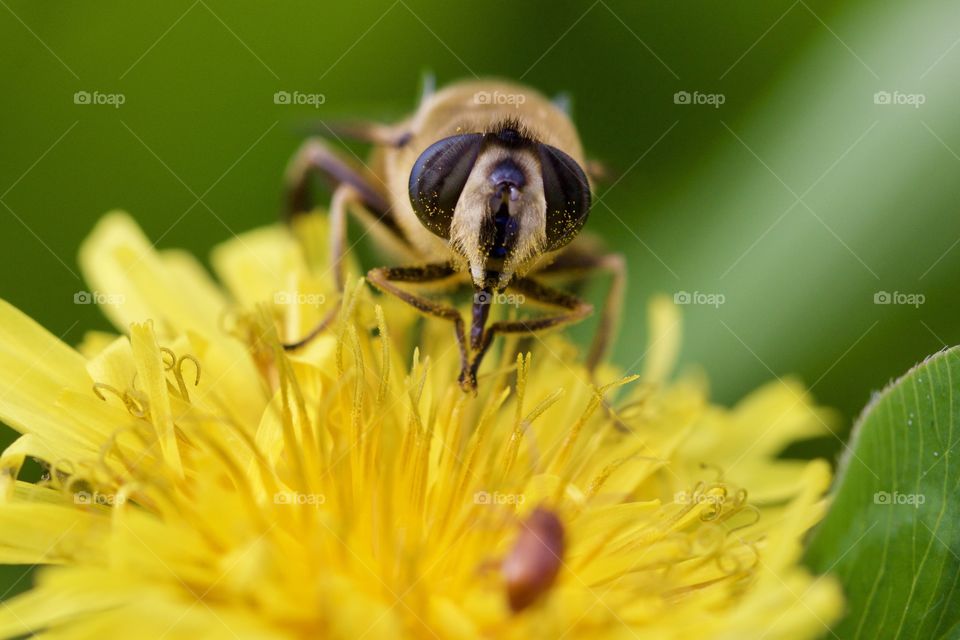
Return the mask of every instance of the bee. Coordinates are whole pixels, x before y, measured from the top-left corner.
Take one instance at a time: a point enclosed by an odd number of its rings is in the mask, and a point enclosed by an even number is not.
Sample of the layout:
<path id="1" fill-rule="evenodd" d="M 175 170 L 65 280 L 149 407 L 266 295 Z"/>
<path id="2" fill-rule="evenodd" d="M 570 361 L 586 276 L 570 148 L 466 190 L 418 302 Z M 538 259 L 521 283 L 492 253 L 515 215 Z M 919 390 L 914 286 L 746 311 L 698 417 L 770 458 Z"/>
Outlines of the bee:
<path id="1" fill-rule="evenodd" d="M 348 214 L 353 214 L 390 253 L 400 256 L 401 265 L 370 269 L 365 279 L 381 292 L 397 297 L 423 314 L 451 321 L 460 352 L 459 384 L 466 391 L 476 390 L 478 370 L 496 334 L 531 334 L 581 321 L 593 312 L 592 304 L 545 282 L 553 276 L 584 280 L 595 272 L 608 272 L 612 279 L 585 364 L 592 373 L 610 343 L 626 283 L 623 256 L 604 253 L 580 235 L 591 209 L 591 178 L 579 136 L 564 106 L 525 86 L 504 81 L 478 80 L 458 82 L 438 91 L 427 88 L 412 116 L 394 125 L 371 123 L 341 125 L 340 133 L 374 146 L 368 163 L 356 164 L 322 137 L 308 138 L 289 162 L 286 177 L 286 214 L 288 219 L 312 208 L 311 179 L 316 174 L 334 185 L 329 212 L 332 270 L 338 291 L 344 288 L 343 262 Z M 415 291 L 415 285 L 425 283 L 472 287 L 473 297 L 469 330 L 458 308 Z M 519 319 L 489 321 L 492 302 L 509 291 L 552 311 Z M 302 347 L 334 321 L 333 310 L 307 336 L 283 346 L 290 351 Z"/>

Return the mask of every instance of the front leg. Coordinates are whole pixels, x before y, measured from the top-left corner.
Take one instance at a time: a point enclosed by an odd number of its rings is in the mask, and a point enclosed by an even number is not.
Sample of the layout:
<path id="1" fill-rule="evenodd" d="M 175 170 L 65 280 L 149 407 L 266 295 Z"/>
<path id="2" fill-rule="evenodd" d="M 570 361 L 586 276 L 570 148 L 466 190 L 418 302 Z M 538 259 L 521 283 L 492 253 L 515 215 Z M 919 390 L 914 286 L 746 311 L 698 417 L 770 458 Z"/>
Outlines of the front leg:
<path id="1" fill-rule="evenodd" d="M 573 295 L 541 283 L 531 278 L 518 278 L 510 285 L 512 289 L 531 299 L 563 311 L 557 314 L 521 320 L 503 321 L 494 322 L 484 330 L 483 326 L 492 300 L 488 291 L 478 292 L 474 302 L 474 322 L 472 337 L 476 337 L 472 362 L 466 372 L 466 380 L 461 373 L 461 384 L 466 388 L 475 388 L 477 373 L 485 355 L 497 333 L 532 334 L 545 330 L 577 322 L 591 314 L 593 310 L 592 305 Z M 478 302 L 477 298 L 483 295 L 488 296 Z M 486 311 L 477 308 L 486 306 Z"/>
<path id="2" fill-rule="evenodd" d="M 476 289 L 472 307 L 472 323 L 469 349 L 463 318 L 456 308 L 433 300 L 398 286 L 397 282 L 422 283 L 434 282 L 458 276 L 458 273 L 450 263 L 436 263 L 422 266 L 372 269 L 366 279 L 378 289 L 395 296 L 425 314 L 445 319 L 453 322 L 461 359 L 461 370 L 458 380 L 464 391 L 475 391 L 477 384 L 477 373 L 484 357 L 497 333 L 531 334 L 580 321 L 592 312 L 593 306 L 570 294 L 543 284 L 531 278 L 519 278 L 510 287 L 528 298 L 564 311 L 557 314 L 523 320 L 499 321 L 486 325 L 494 293 L 487 289 Z"/>
<path id="3" fill-rule="evenodd" d="M 373 269 L 367 273 L 367 280 L 380 291 L 393 295 L 425 314 L 452 321 L 460 352 L 461 365 L 460 384 L 465 391 L 475 390 L 476 386 L 475 377 L 471 384 L 465 384 L 470 364 L 464 321 L 459 311 L 450 305 L 444 304 L 398 286 L 396 282 L 419 283 L 434 282 L 454 277 L 459 274 L 450 263 L 434 263 L 421 266 L 401 267 L 384 267 Z"/>

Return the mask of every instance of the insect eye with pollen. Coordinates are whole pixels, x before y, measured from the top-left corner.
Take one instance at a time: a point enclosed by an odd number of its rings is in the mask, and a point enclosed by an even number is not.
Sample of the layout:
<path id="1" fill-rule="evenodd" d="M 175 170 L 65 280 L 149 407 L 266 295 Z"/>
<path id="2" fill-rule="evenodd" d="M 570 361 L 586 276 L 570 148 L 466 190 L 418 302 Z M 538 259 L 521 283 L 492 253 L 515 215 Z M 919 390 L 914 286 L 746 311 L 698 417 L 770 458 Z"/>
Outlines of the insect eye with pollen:
<path id="1" fill-rule="evenodd" d="M 583 170 L 572 157 L 556 148 L 545 144 L 539 144 L 539 155 L 546 207 L 546 235 L 549 250 L 556 250 L 569 243 L 581 230 L 587 219 L 591 203 L 591 194 L 588 180 Z"/>
<path id="2" fill-rule="evenodd" d="M 434 234 L 443 238 L 449 238 L 452 219 L 460 196 L 475 164 L 483 143 L 484 135 L 476 133 L 452 136 L 442 139 L 428 147 L 419 157 L 412 168 L 408 185 L 409 197 L 415 213 L 423 225 Z"/>

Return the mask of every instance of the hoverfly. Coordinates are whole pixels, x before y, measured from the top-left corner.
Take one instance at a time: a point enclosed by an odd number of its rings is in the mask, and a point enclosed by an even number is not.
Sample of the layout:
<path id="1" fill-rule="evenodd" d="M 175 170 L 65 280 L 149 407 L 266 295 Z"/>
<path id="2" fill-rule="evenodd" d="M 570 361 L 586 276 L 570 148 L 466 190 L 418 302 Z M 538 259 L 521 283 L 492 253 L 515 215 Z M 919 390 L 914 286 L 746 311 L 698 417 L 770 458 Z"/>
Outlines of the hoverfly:
<path id="1" fill-rule="evenodd" d="M 592 304 L 543 282 L 543 278 L 556 275 L 582 279 L 599 270 L 611 273 L 612 280 L 585 365 L 592 372 L 610 342 L 625 285 L 625 263 L 619 254 L 603 254 L 578 236 L 587 219 L 591 204 L 591 188 L 579 135 L 564 108 L 525 86 L 501 81 L 479 80 L 456 83 L 436 92 L 427 88 L 414 115 L 396 125 L 366 124 L 341 126 L 340 131 L 374 147 L 369 164 L 359 167 L 317 136 L 306 140 L 288 165 L 286 213 L 290 217 L 311 209 L 310 176 L 322 176 L 334 185 L 331 203 L 331 266 L 338 291 L 345 287 L 342 261 L 346 248 L 346 217 L 351 212 L 394 252 L 407 257 L 410 265 L 373 268 L 365 279 L 382 292 L 396 296 L 424 314 L 451 321 L 460 350 L 462 389 L 475 390 L 480 365 L 496 334 L 529 334 L 580 321 L 593 312 Z M 419 283 L 470 285 L 474 294 L 469 332 L 458 308 L 415 292 L 410 286 Z M 488 322 L 493 298 L 509 290 L 551 310 L 552 314 Z M 307 343 L 335 318 L 333 310 L 307 336 L 284 346 L 291 351 Z"/>

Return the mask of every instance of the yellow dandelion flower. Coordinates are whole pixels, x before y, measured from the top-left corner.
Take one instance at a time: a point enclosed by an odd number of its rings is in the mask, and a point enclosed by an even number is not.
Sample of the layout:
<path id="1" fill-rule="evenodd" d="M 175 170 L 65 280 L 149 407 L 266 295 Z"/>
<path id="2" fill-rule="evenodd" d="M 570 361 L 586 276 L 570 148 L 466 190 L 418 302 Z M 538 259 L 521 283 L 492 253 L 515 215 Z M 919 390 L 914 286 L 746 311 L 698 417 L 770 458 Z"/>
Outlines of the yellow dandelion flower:
<path id="1" fill-rule="evenodd" d="M 651 304 L 652 341 L 640 376 L 618 380 L 612 366 L 600 374 L 612 383 L 594 388 L 565 338 L 555 333 L 517 357 L 518 342 L 506 342 L 499 361 L 488 363 L 476 396 L 459 391 L 457 350 L 446 330 L 358 284 L 338 301 L 318 268 L 323 251 L 298 245 L 284 228 L 257 229 L 218 247 L 211 258 L 224 290 L 185 252 L 155 251 L 132 220 L 118 212 L 103 219 L 81 250 L 81 264 L 93 289 L 114 294 L 104 310 L 123 335 L 92 334 L 75 350 L 7 304 L 0 304 L 0 417 L 23 435 L 0 456 L 0 562 L 43 565 L 33 589 L 0 605 L 0 638 L 35 633 L 51 638 L 124 637 L 151 638 L 648 638 L 817 637 L 840 615 L 843 601 L 834 580 L 812 576 L 798 563 L 803 536 L 824 514 L 829 465 L 776 458 L 785 443 L 823 433 L 826 416 L 794 383 L 772 383 L 729 410 L 709 404 L 700 377 L 669 378 L 679 339 L 677 312 L 663 299 Z M 280 341 L 310 328 L 334 304 L 341 305 L 338 324 L 294 356 L 283 352 Z M 48 472 L 39 484 L 17 479 L 26 456 L 41 460 Z M 309 237 L 323 238 L 324 220 L 306 216 Z"/>

